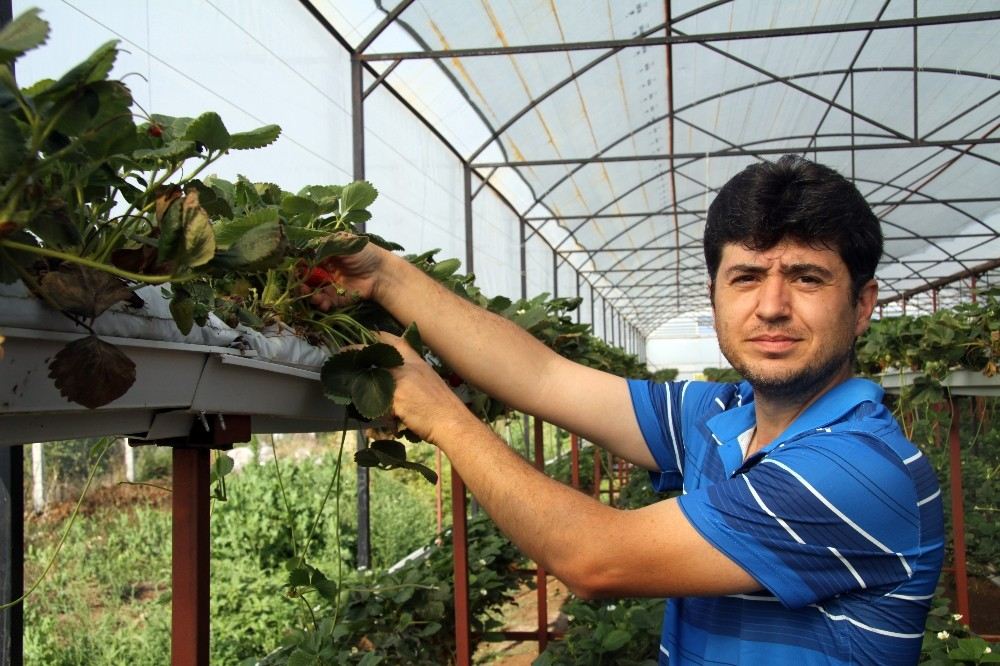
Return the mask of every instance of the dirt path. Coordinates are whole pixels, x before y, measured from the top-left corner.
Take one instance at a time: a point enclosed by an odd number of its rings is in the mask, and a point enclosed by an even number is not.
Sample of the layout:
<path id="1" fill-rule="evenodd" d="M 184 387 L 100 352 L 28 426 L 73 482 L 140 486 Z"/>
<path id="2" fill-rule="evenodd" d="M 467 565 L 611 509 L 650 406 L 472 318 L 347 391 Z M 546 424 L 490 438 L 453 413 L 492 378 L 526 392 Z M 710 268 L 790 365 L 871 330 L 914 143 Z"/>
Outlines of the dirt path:
<path id="1" fill-rule="evenodd" d="M 483 643 L 474 655 L 474 662 L 494 666 L 529 666 L 539 654 L 537 641 L 506 641 L 493 643 Z M 515 603 L 504 608 L 503 615 L 506 621 L 505 631 L 537 631 L 538 596 L 536 590 L 525 587 L 517 596 Z M 565 586 L 550 575 L 547 579 L 547 593 L 548 627 L 550 631 L 564 631 L 566 619 L 560 613 L 560 609 L 569 594 Z"/>

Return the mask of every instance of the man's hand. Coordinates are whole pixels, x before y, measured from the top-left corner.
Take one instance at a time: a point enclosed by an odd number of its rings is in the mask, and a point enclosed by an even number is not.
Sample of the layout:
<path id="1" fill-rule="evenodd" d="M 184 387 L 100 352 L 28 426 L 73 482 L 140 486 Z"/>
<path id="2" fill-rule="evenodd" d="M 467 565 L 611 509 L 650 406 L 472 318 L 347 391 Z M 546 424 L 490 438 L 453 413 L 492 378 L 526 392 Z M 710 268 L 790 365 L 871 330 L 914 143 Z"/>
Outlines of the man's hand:
<path id="1" fill-rule="evenodd" d="M 396 348 L 403 357 L 403 365 L 390 369 L 397 384 L 393 396 L 393 413 L 408 428 L 426 441 L 437 444 L 453 426 L 464 424 L 478 424 L 478 419 L 461 401 L 446 383 L 402 338 L 384 332 L 379 334 L 379 340 Z"/>
<path id="2" fill-rule="evenodd" d="M 334 307 L 347 305 L 361 299 L 375 298 L 377 292 L 382 268 L 390 253 L 369 242 L 361 251 L 354 254 L 329 257 L 321 261 L 314 273 L 326 273 L 318 280 L 307 280 L 302 288 L 305 295 L 311 291 L 310 302 L 324 313 Z"/>

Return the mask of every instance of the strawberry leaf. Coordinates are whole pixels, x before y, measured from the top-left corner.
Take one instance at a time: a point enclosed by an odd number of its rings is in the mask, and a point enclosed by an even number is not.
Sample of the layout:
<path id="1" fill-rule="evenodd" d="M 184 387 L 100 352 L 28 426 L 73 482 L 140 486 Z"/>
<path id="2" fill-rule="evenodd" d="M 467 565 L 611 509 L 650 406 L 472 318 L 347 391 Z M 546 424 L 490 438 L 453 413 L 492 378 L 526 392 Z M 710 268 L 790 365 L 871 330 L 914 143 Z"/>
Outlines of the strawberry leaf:
<path id="1" fill-rule="evenodd" d="M 351 383 L 351 400 L 359 412 L 367 418 L 372 419 L 380 417 L 388 413 L 392 404 L 392 398 L 395 387 L 395 381 L 390 372 L 383 368 L 373 368 L 356 374 Z"/>
<path id="2" fill-rule="evenodd" d="M 135 363 L 118 348 L 93 335 L 71 342 L 58 352 L 49 365 L 49 377 L 55 381 L 55 385 L 63 396 L 90 409 L 94 409 L 109 403 L 125 394 L 135 381 Z"/>

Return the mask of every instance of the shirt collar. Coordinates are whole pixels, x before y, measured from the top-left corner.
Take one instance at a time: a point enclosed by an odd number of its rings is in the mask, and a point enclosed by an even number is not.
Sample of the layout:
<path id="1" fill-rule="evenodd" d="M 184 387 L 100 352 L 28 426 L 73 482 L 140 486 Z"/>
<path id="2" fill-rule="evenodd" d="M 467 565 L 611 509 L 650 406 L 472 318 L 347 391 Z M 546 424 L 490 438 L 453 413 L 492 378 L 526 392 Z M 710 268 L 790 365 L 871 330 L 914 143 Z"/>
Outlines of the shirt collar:
<path id="1" fill-rule="evenodd" d="M 861 378 L 851 378 L 839 384 L 823 394 L 802 413 L 773 441 L 760 451 L 766 452 L 785 441 L 805 432 L 826 427 L 836 422 L 864 402 L 880 403 L 884 393 L 879 385 Z M 736 387 L 740 397 L 741 406 L 728 409 L 710 418 L 706 425 L 721 443 L 734 446 L 739 450 L 737 439 L 739 435 L 757 423 L 752 391 L 744 381 Z M 738 461 L 726 459 L 727 467 Z"/>

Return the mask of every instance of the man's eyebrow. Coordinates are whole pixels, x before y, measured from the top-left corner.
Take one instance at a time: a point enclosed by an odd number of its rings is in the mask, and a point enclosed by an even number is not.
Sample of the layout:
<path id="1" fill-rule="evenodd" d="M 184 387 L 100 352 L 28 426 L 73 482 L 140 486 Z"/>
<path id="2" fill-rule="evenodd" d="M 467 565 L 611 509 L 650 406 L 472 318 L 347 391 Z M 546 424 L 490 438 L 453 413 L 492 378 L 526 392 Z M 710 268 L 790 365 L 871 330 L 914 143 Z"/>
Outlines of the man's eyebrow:
<path id="1" fill-rule="evenodd" d="M 828 280 L 834 278 L 834 273 L 826 267 L 812 263 L 798 263 L 781 267 L 781 273 L 785 275 L 793 275 L 816 274 L 823 278 Z"/>
<path id="2" fill-rule="evenodd" d="M 744 274 L 748 273 L 753 274 L 762 274 L 766 273 L 768 269 L 765 267 L 753 264 L 736 264 L 726 269 L 725 274 L 730 275 L 739 273 Z"/>
<path id="3" fill-rule="evenodd" d="M 780 267 L 780 272 L 784 275 L 800 275 L 810 273 L 816 274 L 825 279 L 831 279 L 835 276 L 832 271 L 822 265 L 811 263 L 798 263 Z M 769 268 L 755 264 L 735 264 L 724 271 L 725 275 L 743 274 L 762 275 L 767 273 Z"/>

